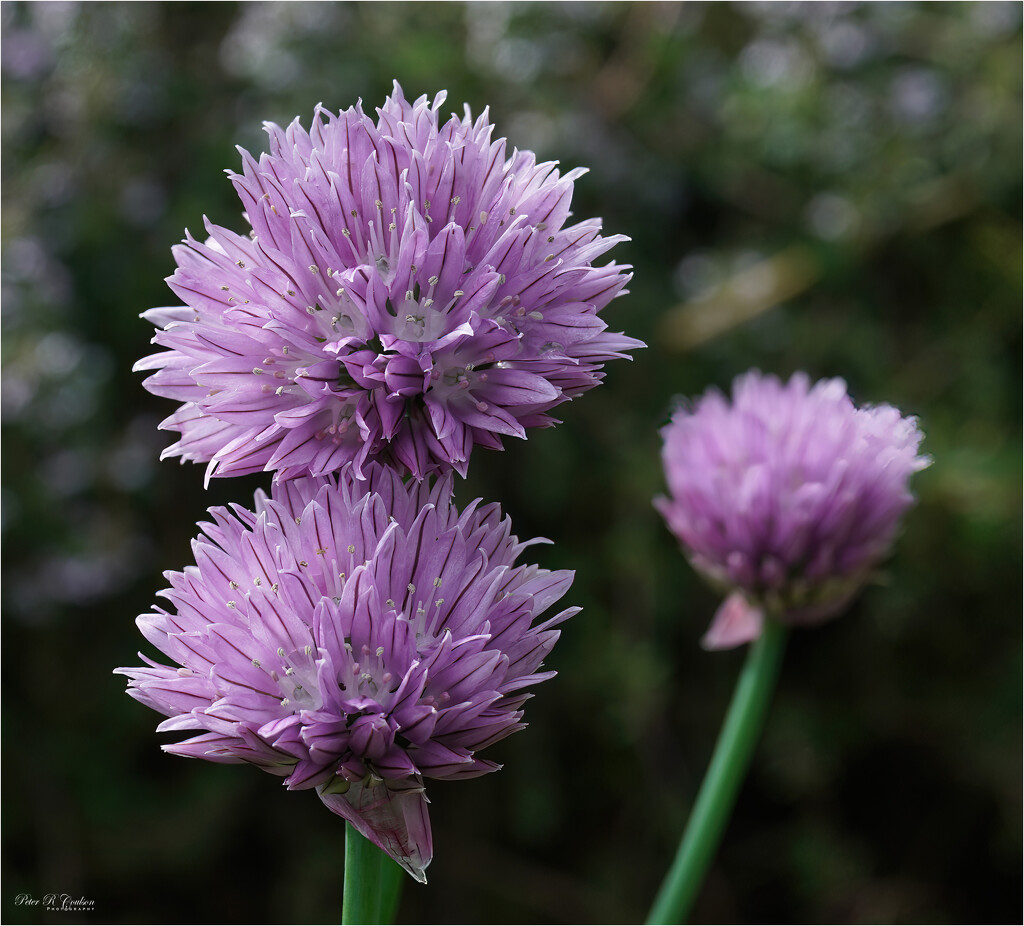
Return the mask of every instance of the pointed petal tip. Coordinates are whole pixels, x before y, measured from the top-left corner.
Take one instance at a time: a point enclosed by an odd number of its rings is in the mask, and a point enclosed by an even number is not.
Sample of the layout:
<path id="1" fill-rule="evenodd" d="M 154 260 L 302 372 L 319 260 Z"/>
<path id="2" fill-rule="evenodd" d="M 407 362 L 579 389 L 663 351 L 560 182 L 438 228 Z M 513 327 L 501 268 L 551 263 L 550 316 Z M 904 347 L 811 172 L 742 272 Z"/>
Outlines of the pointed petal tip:
<path id="1" fill-rule="evenodd" d="M 404 860 L 394 859 L 399 865 L 404 870 L 417 882 L 421 884 L 426 884 L 428 879 L 425 873 L 425 870 L 429 862 L 421 866 L 415 866 Z"/>

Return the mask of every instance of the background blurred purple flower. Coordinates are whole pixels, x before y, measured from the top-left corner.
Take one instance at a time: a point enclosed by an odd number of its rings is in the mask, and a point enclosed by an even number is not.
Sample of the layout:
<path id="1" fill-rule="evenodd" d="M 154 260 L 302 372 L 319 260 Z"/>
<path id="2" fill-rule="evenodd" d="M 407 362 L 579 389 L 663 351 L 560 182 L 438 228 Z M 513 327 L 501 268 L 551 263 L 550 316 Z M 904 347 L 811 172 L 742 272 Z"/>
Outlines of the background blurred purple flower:
<path id="1" fill-rule="evenodd" d="M 269 122 L 270 151 L 257 161 L 242 150 L 243 173 L 231 174 L 253 232 L 243 236 L 207 222 L 208 242 L 188 238 L 173 250 L 179 267 L 167 281 L 186 306 L 154 309 L 143 315 L 161 328 L 153 341 L 168 350 L 141 360 L 135 369 L 158 371 L 145 382 L 149 391 L 184 403 L 162 426 L 182 435 L 164 454 L 209 463 L 211 476 L 276 470 L 284 477 L 327 473 L 374 458 L 415 476 L 454 469 L 464 474 L 474 443 L 500 449 L 503 435 L 525 436 L 526 427 L 553 425 L 549 410 L 598 384 L 603 363 L 643 344 L 607 330 L 598 314 L 629 282 L 623 266 L 592 264 L 623 237 L 601 237 L 598 218 L 566 226 L 577 168 L 560 178 L 554 162 L 538 164 L 530 151 L 507 152 L 505 140 L 492 141 L 487 115 L 439 120 L 444 93 L 408 104 L 397 82 L 376 123 L 357 106 L 336 116 L 318 107 L 309 133 L 295 121 L 285 130 Z"/>
<path id="2" fill-rule="evenodd" d="M 457 511 L 450 500 L 452 478 L 406 486 L 392 471 L 370 464 L 367 483 L 354 480 L 349 466 L 338 477 L 302 478 L 274 485 L 271 497 L 257 492 L 255 510 L 214 508 L 193 546 L 196 565 L 167 575 L 172 588 L 162 593 L 173 605 L 137 619 L 144 636 L 178 665 L 162 666 L 142 656 L 148 666 L 115 670 L 130 677 L 129 695 L 167 716 L 159 731 L 200 731 L 192 738 L 164 749 L 176 754 L 230 763 L 249 762 L 285 779 L 288 789 L 316 789 L 322 800 L 421 881 L 432 854 L 423 778 L 458 779 L 479 776 L 499 767 L 475 753 L 519 729 L 527 688 L 555 673 L 537 671 L 560 633 L 552 627 L 580 610 L 572 607 L 537 625 L 534 619 L 567 591 L 574 574 L 513 564 L 528 542 L 518 542 L 496 504 Z"/>
<path id="3" fill-rule="evenodd" d="M 837 378 L 811 384 L 807 375 L 798 372 L 786 384 L 754 370 L 734 380 L 732 402 L 712 389 L 691 408 L 680 408 L 664 431 L 663 463 L 671 497 L 656 499 L 656 505 L 687 552 L 693 565 L 716 585 L 730 591 L 703 642 L 707 648 L 728 648 L 759 636 L 764 615 L 795 623 L 815 622 L 834 615 L 858 589 L 891 546 L 901 515 L 914 500 L 908 489 L 909 476 L 931 462 L 916 453 L 923 436 L 914 418 L 905 418 L 891 406 L 856 408 L 847 394 L 845 381 Z"/>

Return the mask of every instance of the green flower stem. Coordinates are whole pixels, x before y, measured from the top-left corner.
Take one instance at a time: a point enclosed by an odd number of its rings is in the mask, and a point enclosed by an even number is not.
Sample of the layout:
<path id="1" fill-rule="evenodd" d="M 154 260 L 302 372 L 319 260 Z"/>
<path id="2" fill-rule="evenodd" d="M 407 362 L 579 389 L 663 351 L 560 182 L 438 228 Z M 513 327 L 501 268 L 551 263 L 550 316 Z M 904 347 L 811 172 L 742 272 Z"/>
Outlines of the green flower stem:
<path id="1" fill-rule="evenodd" d="M 402 886 L 402 869 L 382 851 L 359 833 L 350 824 L 346 824 L 343 907 L 342 918 L 344 926 L 366 926 L 370 924 L 390 924 L 394 918 Z"/>
<path id="2" fill-rule="evenodd" d="M 685 921 L 716 851 L 760 734 L 782 659 L 786 635 L 785 625 L 770 619 L 765 621 L 762 635 L 751 645 L 712 758 L 674 861 L 656 898 L 648 920 L 648 924 L 677 924 Z"/>
<path id="3" fill-rule="evenodd" d="M 381 901 L 379 908 L 380 917 L 378 923 L 386 925 L 393 924 L 407 874 L 392 859 L 381 853 L 382 860 L 381 885 L 380 895 Z"/>

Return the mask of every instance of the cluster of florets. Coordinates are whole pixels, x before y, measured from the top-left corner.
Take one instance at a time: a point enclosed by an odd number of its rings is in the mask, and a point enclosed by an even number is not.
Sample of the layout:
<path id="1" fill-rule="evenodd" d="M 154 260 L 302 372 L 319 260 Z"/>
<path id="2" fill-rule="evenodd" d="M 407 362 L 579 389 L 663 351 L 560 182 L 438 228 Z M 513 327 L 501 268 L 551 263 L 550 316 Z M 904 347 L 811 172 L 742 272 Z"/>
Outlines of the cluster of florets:
<path id="1" fill-rule="evenodd" d="M 550 410 L 600 383 L 603 363 L 643 344 L 607 330 L 599 314 L 630 279 L 616 263 L 593 266 L 622 236 L 601 237 L 599 219 L 567 225 L 576 169 L 561 177 L 554 163 L 538 163 L 531 151 L 508 151 L 505 139 L 492 140 L 488 116 L 440 119 L 444 93 L 409 104 L 397 85 L 374 121 L 358 106 L 336 115 L 318 107 L 309 133 L 296 120 L 286 129 L 267 123 L 271 150 L 256 160 L 243 150 L 242 174 L 231 174 L 252 230 L 245 236 L 208 223 L 205 244 L 190 237 L 174 251 L 179 267 L 167 282 L 185 306 L 150 310 L 144 316 L 160 327 L 154 342 L 168 349 L 140 361 L 136 369 L 157 371 L 144 383 L 150 391 L 183 403 L 162 426 L 182 434 L 165 454 L 208 463 L 211 476 L 275 470 L 283 477 L 334 472 L 350 461 L 359 475 L 366 461 L 375 459 L 420 479 L 430 472 L 465 471 L 474 445 L 500 449 L 504 436 L 525 437 L 526 428 L 555 424 Z"/>
<path id="2" fill-rule="evenodd" d="M 573 573 L 515 564 L 523 548 L 496 505 L 471 504 L 460 514 L 451 503 L 451 479 L 405 485 L 394 473 L 370 464 L 365 483 L 352 479 L 348 468 L 338 477 L 305 477 L 274 485 L 270 497 L 257 493 L 255 510 L 215 508 L 193 546 L 196 566 L 166 575 L 172 587 L 163 593 L 173 606 L 138 618 L 143 635 L 176 664 L 118 669 L 131 678 L 129 694 L 168 717 L 159 729 L 199 733 L 166 751 L 221 762 L 248 762 L 284 778 L 288 789 L 316 789 L 324 803 L 385 849 L 419 881 L 432 855 L 423 779 L 473 778 L 499 767 L 475 753 L 519 729 L 526 688 L 554 674 L 537 670 L 559 635 L 554 626 L 578 611 L 570 608 L 538 624 L 536 619 L 569 588 Z"/>
<path id="3" fill-rule="evenodd" d="M 806 374 L 798 373 L 786 383 L 753 371 L 735 380 L 731 402 L 717 390 L 707 393 L 691 408 L 680 408 L 664 431 L 663 461 L 670 495 L 655 502 L 696 568 L 716 586 L 730 592 L 704 642 L 711 648 L 733 646 L 758 636 L 765 616 L 793 623 L 810 623 L 833 616 L 850 599 L 890 548 L 902 515 L 914 500 L 908 488 L 909 477 L 930 462 L 916 452 L 923 437 L 914 418 L 905 418 L 892 406 L 855 408 L 841 379 L 822 380 L 812 386 Z"/>
<path id="4" fill-rule="evenodd" d="M 208 463 L 208 476 L 274 471 L 271 495 L 257 493 L 254 507 L 215 508 L 194 544 L 195 565 L 168 574 L 170 606 L 138 618 L 142 633 L 172 662 L 116 670 L 130 678 L 129 694 L 168 717 L 157 729 L 194 734 L 166 751 L 213 761 L 252 764 L 283 778 L 288 789 L 310 789 L 420 881 L 433 855 L 424 780 L 469 778 L 498 768 L 477 753 L 520 728 L 528 688 L 553 674 L 540 669 L 572 608 L 541 618 L 571 585 L 572 573 L 516 563 L 524 548 L 496 507 L 473 503 L 460 513 L 451 502 L 453 473 L 465 474 L 474 445 L 500 449 L 503 437 L 555 423 L 550 410 L 600 383 L 603 364 L 643 344 L 607 329 L 599 314 L 629 281 L 623 266 L 593 263 L 622 238 L 601 236 L 599 219 L 567 225 L 575 178 L 491 138 L 488 116 L 440 119 L 444 94 L 407 103 L 398 84 L 374 121 L 358 106 L 335 116 L 318 107 L 311 127 L 267 125 L 271 150 L 256 160 L 243 150 L 242 174 L 231 174 L 252 232 L 244 236 L 207 223 L 208 240 L 185 239 L 169 284 L 185 305 L 150 310 L 161 352 L 140 361 L 149 390 L 182 403 L 163 426 L 181 434 L 165 454 Z M 888 406 L 857 409 L 841 380 L 777 379 L 752 372 L 736 380 L 731 401 L 715 391 L 677 413 L 663 433 L 668 496 L 656 503 L 697 569 L 728 594 L 704 642 L 714 649 L 752 640 L 767 618 L 801 624 L 829 618 L 850 599 L 888 550 L 908 505 L 910 475 L 925 466 L 916 422 Z"/>
<path id="5" fill-rule="evenodd" d="M 143 313 L 159 327 L 154 342 L 165 349 L 139 362 L 149 390 L 182 403 L 162 425 L 181 436 L 164 454 L 208 463 L 208 477 L 274 471 L 273 492 L 257 495 L 254 508 L 215 509 L 194 546 L 196 565 L 168 574 L 171 607 L 138 618 L 141 631 L 175 664 L 118 669 L 130 678 L 129 694 L 168 717 L 158 729 L 197 734 L 166 751 L 221 762 L 248 762 L 284 778 L 289 789 L 309 789 L 421 881 L 432 854 L 424 779 L 474 777 L 498 767 L 476 753 L 520 728 L 527 687 L 554 674 L 538 670 L 559 634 L 552 627 L 579 609 L 537 620 L 569 587 L 573 575 L 515 563 L 523 549 L 496 507 L 472 504 L 460 514 L 451 503 L 453 472 L 465 474 L 474 444 L 500 449 L 503 437 L 556 423 L 548 412 L 601 382 L 603 363 L 643 344 L 607 330 L 599 314 L 629 281 L 622 265 L 594 265 L 622 236 L 601 237 L 599 219 L 567 224 L 576 170 L 566 173 L 492 138 L 487 116 L 440 119 L 444 94 L 407 103 L 398 84 L 374 121 L 359 106 L 334 115 L 318 107 L 310 130 L 266 124 L 271 149 L 257 160 L 242 150 L 242 172 L 231 174 L 252 230 L 245 236 L 208 223 L 205 243 L 189 237 L 173 251 L 179 267 L 167 282 L 184 304 Z"/>

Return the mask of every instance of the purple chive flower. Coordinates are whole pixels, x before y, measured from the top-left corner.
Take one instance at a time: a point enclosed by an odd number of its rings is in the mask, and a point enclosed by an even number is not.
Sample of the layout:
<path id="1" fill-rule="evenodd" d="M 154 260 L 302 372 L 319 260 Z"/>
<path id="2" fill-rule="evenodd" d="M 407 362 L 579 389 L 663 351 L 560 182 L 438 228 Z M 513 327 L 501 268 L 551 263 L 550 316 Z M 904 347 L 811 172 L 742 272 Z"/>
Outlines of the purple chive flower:
<path id="1" fill-rule="evenodd" d="M 608 332 L 599 314 L 630 280 L 622 265 L 593 263 L 624 236 L 601 237 L 599 218 L 566 225 L 577 169 L 560 177 L 555 162 L 538 164 L 531 151 L 507 151 L 505 139 L 492 140 L 487 114 L 441 122 L 443 93 L 408 104 L 397 83 L 375 122 L 359 106 L 334 115 L 318 106 L 309 133 L 296 120 L 286 130 L 267 122 L 271 150 L 257 160 L 242 150 L 242 174 L 230 173 L 252 231 L 241 235 L 207 222 L 207 242 L 188 237 L 173 251 L 179 267 L 167 282 L 185 306 L 150 310 L 143 315 L 160 328 L 153 341 L 167 350 L 141 360 L 135 369 L 157 371 L 144 382 L 149 391 L 183 403 L 161 426 L 182 435 L 163 455 L 209 463 L 209 476 L 276 470 L 282 478 L 333 472 L 352 461 L 357 475 L 371 458 L 421 479 L 427 472 L 465 471 L 474 443 L 500 450 L 504 435 L 524 437 L 527 428 L 553 425 L 550 410 L 600 383 L 603 363 L 643 344 L 632 338 Z"/>
<path id="2" fill-rule="evenodd" d="M 847 394 L 845 381 L 835 378 L 811 384 L 806 374 L 796 373 L 787 384 L 753 370 L 734 381 L 732 402 L 716 391 L 709 391 L 692 409 L 680 408 L 664 431 L 663 460 L 670 496 L 654 502 L 696 569 L 716 585 L 730 592 L 702 643 L 709 649 L 731 648 L 759 636 L 765 615 L 794 624 L 816 622 L 834 615 L 848 602 L 890 548 L 902 514 L 914 500 L 907 487 L 911 474 L 929 465 L 929 459 L 916 453 L 923 436 L 914 418 L 905 418 L 891 406 L 856 408 Z"/>
<path id="3" fill-rule="evenodd" d="M 173 662 L 115 670 L 131 679 L 127 693 L 168 717 L 158 731 L 195 731 L 197 736 L 164 748 L 171 753 L 227 763 L 250 763 L 284 778 L 288 789 L 315 789 L 323 801 L 422 882 L 433 852 L 423 779 L 464 779 L 499 768 L 476 753 L 519 729 L 528 687 L 555 674 L 538 670 L 560 633 L 552 627 L 579 611 L 573 607 L 536 624 L 537 617 L 568 590 L 574 574 L 514 564 L 524 548 L 539 541 L 518 542 L 496 505 L 471 504 L 461 515 L 451 502 L 452 476 L 407 486 L 391 471 L 369 463 L 366 482 L 355 480 L 349 466 L 336 477 L 307 477 L 275 484 L 270 497 L 257 492 L 254 512 L 238 506 L 211 509 L 213 522 L 200 525 L 205 535 L 194 542 L 195 566 L 166 574 L 172 587 L 161 594 L 173 605 L 137 619 L 144 636 Z"/>

